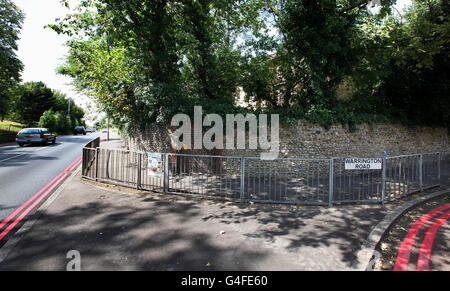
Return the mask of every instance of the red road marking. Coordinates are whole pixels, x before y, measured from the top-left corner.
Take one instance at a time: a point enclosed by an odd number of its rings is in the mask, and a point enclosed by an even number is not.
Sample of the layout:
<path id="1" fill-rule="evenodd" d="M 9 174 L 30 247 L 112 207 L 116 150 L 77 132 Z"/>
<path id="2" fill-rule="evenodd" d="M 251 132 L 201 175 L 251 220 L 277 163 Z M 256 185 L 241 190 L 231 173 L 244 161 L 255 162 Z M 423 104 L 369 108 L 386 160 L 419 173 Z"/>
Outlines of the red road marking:
<path id="1" fill-rule="evenodd" d="M 42 195 L 37 198 L 35 202 L 30 206 L 12 223 L 2 232 L 0 234 L 0 240 L 2 240 L 21 220 L 34 208 L 47 196 L 51 193 L 54 188 L 58 186 L 60 182 L 64 180 L 71 172 L 75 168 L 78 166 L 81 161 L 81 157 L 72 163 L 69 167 L 62 171 L 59 175 L 53 179 L 54 183 L 51 182 L 48 184 L 36 194 L 25 203 L 17 210 L 7 218 L 9 222 L 15 215 L 16 215 L 32 201 L 44 190 L 49 187 Z M 2 228 L 5 223 L 6 219 L 2 224 Z M 57 177 L 58 179 L 55 181 Z"/>
<path id="2" fill-rule="evenodd" d="M 421 245 L 419 255 L 417 266 L 417 271 L 430 271 L 431 267 L 430 263 L 431 259 L 432 250 L 435 238 L 440 228 L 445 224 L 447 220 L 450 216 L 450 211 L 448 211 L 442 215 L 434 221 L 432 225 L 428 229 L 424 239 Z"/>
<path id="3" fill-rule="evenodd" d="M 29 204 L 34 200 L 43 192 L 49 187 L 61 176 L 72 167 L 75 163 L 81 159 L 81 157 L 79 157 L 73 162 L 65 169 L 40 190 L 22 205 L 18 208 L 10 215 L 4 220 L 0 223 L 0 230 Z"/>
<path id="4" fill-rule="evenodd" d="M 413 224 L 413 225 L 409 230 L 399 249 L 395 265 L 393 271 L 407 271 L 407 267 L 409 262 L 410 255 L 412 246 L 414 245 L 415 239 L 420 228 L 424 225 L 434 216 L 450 207 L 450 203 L 441 206 L 431 211 L 423 216 Z"/>

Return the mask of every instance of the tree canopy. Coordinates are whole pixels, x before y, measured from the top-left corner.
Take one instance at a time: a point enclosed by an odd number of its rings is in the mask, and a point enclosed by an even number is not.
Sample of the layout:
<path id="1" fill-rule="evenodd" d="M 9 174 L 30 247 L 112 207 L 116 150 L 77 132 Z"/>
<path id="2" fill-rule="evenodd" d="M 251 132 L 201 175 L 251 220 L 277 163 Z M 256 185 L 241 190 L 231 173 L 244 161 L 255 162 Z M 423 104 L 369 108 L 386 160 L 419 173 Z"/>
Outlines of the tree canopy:
<path id="1" fill-rule="evenodd" d="M 12 94 L 13 98 L 12 118 L 29 126 L 33 126 L 40 122 L 43 115 L 45 119 L 51 121 L 45 122 L 41 122 L 42 126 L 51 128 L 52 130 L 56 130 L 60 133 L 71 132 L 73 126 L 83 124 L 84 111 L 64 94 L 60 92 L 51 89 L 42 82 L 26 82 L 23 84 L 18 85 Z M 70 101 L 70 117 L 68 111 Z M 57 118 L 54 120 L 49 120 L 52 118 Z"/>
<path id="2" fill-rule="evenodd" d="M 395 0 L 381 0 L 376 14 L 370 10 L 368 1 L 356 0 L 242 0 L 238 1 L 216 0 L 157 0 L 151 1 L 129 0 L 83 0 L 73 13 L 49 27 L 57 32 L 69 35 L 71 39 L 67 44 L 70 50 L 64 65 L 59 68 L 60 73 L 71 76 L 77 89 L 93 97 L 110 117 L 121 123 L 143 128 L 152 123 L 159 122 L 166 123 L 174 113 L 192 113 L 193 105 L 203 105 L 205 110 L 221 114 L 254 110 L 261 112 L 277 112 L 288 118 L 302 118 L 328 126 L 338 122 L 352 124 L 359 122 L 390 121 L 441 126 L 449 126 L 448 69 L 449 21 L 449 4 L 442 0 L 416 0 L 404 15 L 394 10 Z M 238 107 L 236 101 L 242 94 L 251 105 L 246 108 Z"/>
<path id="3" fill-rule="evenodd" d="M 17 47 L 18 36 L 23 22 L 24 16 L 21 10 L 10 0 L 0 0 L 0 116 L 2 120 L 7 112 L 8 113 L 10 102 L 10 91 L 20 80 L 20 73 L 23 69 L 23 65 L 16 55 Z"/>

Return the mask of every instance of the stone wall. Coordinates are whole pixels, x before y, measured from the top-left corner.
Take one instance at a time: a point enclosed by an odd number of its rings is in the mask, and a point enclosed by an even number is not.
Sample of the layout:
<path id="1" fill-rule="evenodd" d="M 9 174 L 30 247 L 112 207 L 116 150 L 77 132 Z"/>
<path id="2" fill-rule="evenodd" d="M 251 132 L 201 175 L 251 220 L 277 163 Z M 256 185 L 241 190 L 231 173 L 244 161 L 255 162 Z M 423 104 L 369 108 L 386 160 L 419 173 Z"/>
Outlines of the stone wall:
<path id="1" fill-rule="evenodd" d="M 356 157 L 382 157 L 385 150 L 390 156 L 394 155 L 444 151 L 449 151 L 450 147 L 448 130 L 444 128 L 416 127 L 408 127 L 400 125 L 386 124 L 377 124 L 371 125 L 365 124 L 357 125 L 356 130 L 352 132 L 340 125 L 336 125 L 327 130 L 319 125 L 314 125 L 299 120 L 296 126 L 285 127 L 280 129 L 280 157 L 315 158 L 323 158 L 349 156 Z M 160 126 L 153 126 L 143 133 L 139 134 L 132 139 L 127 139 L 127 144 L 130 149 L 152 152 L 176 152 L 171 146 L 169 134 L 169 128 Z M 221 151 L 210 152 L 204 151 L 191 151 L 190 153 L 214 154 L 236 156 L 259 156 L 260 150 L 231 150 L 225 149 Z"/>
<path id="2" fill-rule="evenodd" d="M 137 151 L 154 152 L 168 153 L 173 152 L 171 147 L 171 143 L 169 134 L 170 132 L 168 127 L 157 125 L 151 125 L 147 130 L 143 132 L 139 132 L 132 138 L 126 136 L 122 136 L 125 141 L 125 144 L 128 149 Z"/>

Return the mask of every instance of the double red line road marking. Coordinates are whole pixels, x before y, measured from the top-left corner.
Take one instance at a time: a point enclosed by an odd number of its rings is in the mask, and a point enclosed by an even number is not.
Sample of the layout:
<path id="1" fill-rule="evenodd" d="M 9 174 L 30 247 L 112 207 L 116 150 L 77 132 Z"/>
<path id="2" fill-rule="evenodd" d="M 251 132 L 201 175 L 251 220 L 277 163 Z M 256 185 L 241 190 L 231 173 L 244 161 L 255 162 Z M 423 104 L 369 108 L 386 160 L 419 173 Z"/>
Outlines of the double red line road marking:
<path id="1" fill-rule="evenodd" d="M 450 208 L 450 202 L 434 209 L 417 220 L 409 230 L 399 249 L 395 265 L 393 271 L 407 271 L 412 248 L 415 242 L 419 230 L 430 220 L 439 213 L 440 213 Z M 433 222 L 427 231 L 420 247 L 420 248 L 417 266 L 417 271 L 427 271 L 431 269 L 431 265 L 430 263 L 433 244 L 438 231 L 450 216 L 450 211 L 447 211 Z"/>
<path id="2" fill-rule="evenodd" d="M 445 224 L 447 220 L 450 216 L 450 211 L 448 211 L 442 215 L 433 222 L 433 223 L 428 229 L 424 239 L 421 245 L 418 260 L 417 267 L 417 271 L 431 271 L 431 255 L 434 242 L 437 233 L 441 227 Z"/>
<path id="3" fill-rule="evenodd" d="M 13 230 L 16 225 L 21 222 L 26 215 L 31 211 L 45 198 L 59 185 L 60 185 L 63 180 L 79 165 L 81 161 L 81 156 L 73 162 L 65 169 L 34 195 L 4 220 L 0 224 L 0 241 L 12 230 Z M 20 214 L 14 221 L 13 219 L 19 214 Z M 3 230 L 2 230 L 7 224 L 8 226 Z"/>

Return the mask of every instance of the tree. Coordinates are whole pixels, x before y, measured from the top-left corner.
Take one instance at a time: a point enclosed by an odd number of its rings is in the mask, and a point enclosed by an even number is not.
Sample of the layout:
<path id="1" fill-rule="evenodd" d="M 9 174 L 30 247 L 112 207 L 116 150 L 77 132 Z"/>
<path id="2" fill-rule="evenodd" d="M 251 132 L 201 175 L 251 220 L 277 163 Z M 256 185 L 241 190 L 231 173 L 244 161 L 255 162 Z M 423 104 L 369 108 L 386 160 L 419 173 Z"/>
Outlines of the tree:
<path id="1" fill-rule="evenodd" d="M 20 80 L 20 73 L 23 69 L 23 65 L 16 55 L 18 36 L 23 22 L 24 16 L 21 10 L 10 0 L 0 0 L 0 82 L 0 118 L 3 120 L 5 116 L 9 111 L 11 102 L 11 90 Z"/>
<path id="2" fill-rule="evenodd" d="M 67 114 L 60 112 L 56 112 L 54 116 L 55 120 L 55 131 L 61 134 L 71 132 L 73 129 L 73 125 L 70 119 Z"/>
<path id="3" fill-rule="evenodd" d="M 244 0 L 238 1 L 214 0 L 157 0 L 153 1 L 85 0 L 77 8 L 77 12 L 50 26 L 55 32 L 70 35 L 69 54 L 59 72 L 72 77 L 76 88 L 95 99 L 107 116 L 119 124 L 130 124 L 126 128 L 143 128 L 152 123 L 167 123 L 175 113 L 193 114 L 193 105 L 203 105 L 205 112 L 230 113 L 248 110 L 273 111 L 289 118 L 303 118 L 327 126 L 337 122 L 348 123 L 365 122 L 411 118 L 420 123 L 432 122 L 448 124 L 447 103 L 448 89 L 448 4 L 440 0 L 415 1 L 413 10 L 399 19 L 393 13 L 394 0 L 381 0 L 380 10 L 374 14 L 367 9 L 369 0 Z M 256 108 L 243 109 L 235 104 L 236 97 L 242 88 L 248 100 L 253 100 Z M 419 97 L 427 92 L 435 93 L 433 105 L 428 103 Z"/>
<path id="4" fill-rule="evenodd" d="M 82 2 L 78 9 L 80 13 L 70 16 L 60 23 L 49 27 L 60 33 L 79 36 L 73 38 L 68 44 L 71 49 L 67 64 L 60 69 L 61 73 L 69 75 L 76 78 L 74 83 L 80 91 L 85 90 L 99 102 L 109 116 L 142 125 L 160 120 L 167 120 L 180 101 L 175 101 L 183 97 L 180 78 L 181 74 L 178 65 L 177 49 L 175 41 L 176 29 L 175 13 L 176 9 L 175 1 L 160 0 L 156 1 L 147 1 L 143 6 L 141 1 L 128 1 L 101 0 Z M 84 41 L 82 36 L 87 36 L 88 40 Z"/>
<path id="5" fill-rule="evenodd" d="M 241 76 L 239 70 L 240 50 L 236 48 L 237 35 L 242 32 L 244 27 L 256 26 L 249 16 L 260 8 L 254 4 L 260 1 L 247 0 L 238 2 L 201 0 L 197 1 L 180 1 L 170 0 L 148 1 L 143 6 L 141 1 L 116 1 L 96 0 L 82 3 L 78 8 L 78 13 L 71 15 L 57 24 L 49 25 L 55 32 L 69 34 L 72 38 L 68 43 L 70 53 L 65 63 L 58 72 L 74 77 L 74 86 L 97 100 L 108 116 L 123 122 L 130 122 L 141 127 L 154 122 L 168 122 L 174 113 L 189 111 L 192 104 L 227 104 L 232 107 Z"/>
<path id="6" fill-rule="evenodd" d="M 429 1 L 415 1 L 401 18 L 391 16 L 382 22 L 366 21 L 359 34 L 359 61 L 353 69 L 350 78 L 356 86 L 352 102 L 367 112 L 382 114 L 390 119 L 412 125 L 420 124 L 450 127 L 450 101 L 446 96 L 450 95 L 449 80 L 450 63 L 448 59 L 450 39 L 449 5 L 446 1 L 432 0 Z"/>
<path id="7" fill-rule="evenodd" d="M 358 59 L 353 40 L 358 36 L 358 26 L 368 13 L 366 9 L 368 1 L 355 0 L 347 1 L 325 0 L 321 1 L 311 0 L 281 0 L 278 11 L 274 11 L 279 19 L 278 24 L 281 33 L 284 39 L 284 43 L 282 55 L 285 65 L 281 69 L 285 82 L 284 86 L 283 103 L 287 106 L 298 103 L 301 107 L 332 109 L 336 104 L 336 88 L 346 74 L 350 72 Z M 381 4 L 382 15 L 388 13 L 393 0 L 383 0 Z"/>
<path id="8" fill-rule="evenodd" d="M 57 124 L 55 116 L 55 114 L 52 109 L 48 109 L 50 110 L 45 111 L 40 118 L 39 122 L 39 126 L 42 127 L 50 129 L 50 131 L 54 132 L 57 128 Z"/>
<path id="9" fill-rule="evenodd" d="M 102 119 L 96 121 L 94 124 L 94 128 L 97 130 L 104 128 L 108 127 L 107 126 L 107 121 L 105 117 L 100 118 Z"/>
<path id="10" fill-rule="evenodd" d="M 422 1 L 424 0 L 414 1 L 413 6 L 409 9 L 406 16 L 408 21 L 399 27 L 396 42 L 400 48 L 400 53 L 393 53 L 393 57 L 390 62 L 391 68 L 390 73 L 384 80 L 379 92 L 384 98 L 387 108 L 391 108 L 398 119 L 405 123 L 434 125 L 450 127 L 450 80 L 450 63 L 449 59 L 450 47 L 450 4 L 446 1 L 436 0 Z"/>
<path id="11" fill-rule="evenodd" d="M 55 100 L 54 95 L 51 89 L 47 87 L 44 83 L 40 82 L 26 82 L 18 87 L 15 93 L 15 97 L 14 112 L 16 116 L 16 119 L 28 125 L 32 125 L 34 122 L 38 122 L 43 113 L 48 110 L 52 108 L 55 104 Z"/>
<path id="12" fill-rule="evenodd" d="M 52 111 L 55 112 L 60 112 L 64 114 L 69 114 L 68 110 L 69 106 L 69 101 L 70 103 L 70 116 L 69 116 L 72 125 L 76 126 L 80 125 L 84 125 L 84 123 L 83 119 L 85 114 L 84 110 L 80 107 L 76 105 L 72 99 L 67 98 L 66 94 L 64 94 L 58 91 L 53 91 L 53 97 L 55 100 L 54 104 L 52 107 Z"/>
<path id="13" fill-rule="evenodd" d="M 67 99 L 66 95 L 57 91 L 53 91 L 53 97 L 54 101 L 52 107 L 48 110 L 43 113 L 39 120 L 39 125 L 50 129 L 60 134 L 72 132 L 74 126 L 80 125 L 85 126 L 85 123 L 83 119 L 84 115 L 84 110 L 72 102 L 74 101 Z M 70 115 L 69 117 L 68 113 L 68 103 L 71 102 Z"/>

